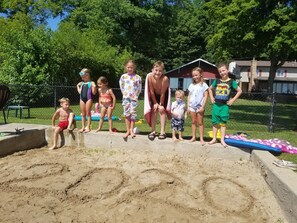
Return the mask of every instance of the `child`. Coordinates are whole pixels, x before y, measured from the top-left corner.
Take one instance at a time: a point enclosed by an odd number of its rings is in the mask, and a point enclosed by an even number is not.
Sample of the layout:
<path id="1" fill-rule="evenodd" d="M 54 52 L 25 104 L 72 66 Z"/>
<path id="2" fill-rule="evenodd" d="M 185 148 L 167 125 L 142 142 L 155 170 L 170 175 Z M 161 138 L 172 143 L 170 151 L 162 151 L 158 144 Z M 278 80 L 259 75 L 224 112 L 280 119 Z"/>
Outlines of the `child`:
<path id="1" fill-rule="evenodd" d="M 90 80 L 90 70 L 86 68 L 85 68 L 81 70 L 79 74 L 80 74 L 82 81 L 77 84 L 77 90 L 80 95 L 80 108 L 82 115 L 82 128 L 78 131 L 81 132 L 86 132 L 86 133 L 91 131 L 91 117 L 92 99 L 92 95 L 96 94 L 96 86 L 94 82 Z M 85 126 L 86 122 L 86 117 L 88 118 L 87 127 Z"/>
<path id="2" fill-rule="evenodd" d="M 111 88 L 108 87 L 108 81 L 106 77 L 105 76 L 101 76 L 97 81 L 99 97 L 98 101 L 101 108 L 99 125 L 98 130 L 97 128 L 96 132 L 101 131 L 104 120 L 105 115 L 107 114 L 109 126 L 109 132 L 112 133 L 112 124 L 113 126 L 112 119 L 112 113 L 115 107 L 116 103 L 116 98 Z"/>
<path id="3" fill-rule="evenodd" d="M 218 71 L 222 79 L 216 79 L 212 84 L 209 89 L 209 93 L 211 101 L 213 104 L 212 114 L 213 134 L 213 139 L 208 143 L 213 145 L 216 141 L 218 126 L 219 124 L 221 127 L 221 143 L 224 147 L 228 147 L 224 140 L 226 133 L 226 124 L 229 119 L 229 108 L 240 96 L 242 92 L 241 88 L 238 85 L 235 80 L 230 79 L 228 76 L 229 72 L 226 64 L 219 64 L 218 67 Z M 230 100 L 230 94 L 232 88 L 237 91 L 236 95 Z M 215 96 L 212 92 L 213 88 L 215 92 Z"/>
<path id="4" fill-rule="evenodd" d="M 177 140 L 176 135 L 177 130 L 179 135 L 178 140 L 183 141 L 182 134 L 182 133 L 184 130 L 184 121 L 185 117 L 186 105 L 184 101 L 184 91 L 180 90 L 177 90 L 175 93 L 175 97 L 176 101 L 173 102 L 171 108 L 171 112 L 172 118 L 171 122 L 172 132 L 172 138 L 175 142 Z"/>
<path id="5" fill-rule="evenodd" d="M 160 132 L 159 139 L 165 139 L 166 137 L 165 129 L 166 121 L 166 114 L 169 119 L 171 119 L 170 104 L 170 96 L 169 81 L 168 77 L 164 75 L 164 63 L 160 61 L 155 62 L 151 73 L 148 74 L 146 78 L 145 89 L 145 99 L 144 112 L 145 118 L 147 122 L 151 128 L 151 132 L 148 136 L 149 140 L 154 140 L 156 136 L 156 132 L 155 130 L 157 119 L 157 115 L 159 112 L 160 116 L 161 128 Z"/>
<path id="6" fill-rule="evenodd" d="M 137 116 L 136 109 L 138 105 L 138 97 L 141 92 L 142 86 L 142 82 L 141 77 L 134 72 L 135 70 L 135 65 L 134 61 L 130 60 L 125 64 L 125 70 L 128 72 L 121 76 L 119 83 L 121 91 L 123 95 L 122 104 L 123 106 L 126 125 L 126 132 L 124 136 L 124 140 L 127 140 L 128 136 L 131 135 L 133 139 L 136 136 L 133 130 Z"/>
<path id="7" fill-rule="evenodd" d="M 192 137 L 190 141 L 191 142 L 197 141 L 196 140 L 196 127 L 198 124 L 199 128 L 200 138 L 200 143 L 205 146 L 204 137 L 204 125 L 203 121 L 206 102 L 207 102 L 208 92 L 208 85 L 204 82 L 203 77 L 203 70 L 199 67 L 197 67 L 192 70 L 192 76 L 193 82 L 189 85 L 188 89 L 189 93 L 188 98 L 188 111 L 191 117 L 192 122 L 191 120 Z"/>
<path id="8" fill-rule="evenodd" d="M 72 131 L 75 127 L 76 129 L 76 123 L 74 119 L 74 115 L 73 111 L 69 108 L 70 104 L 70 102 L 68 98 L 61 98 L 59 101 L 61 106 L 54 114 L 52 118 L 52 126 L 54 129 L 54 139 L 53 146 L 48 149 L 52 150 L 57 148 L 58 135 L 65 129 L 69 129 L 67 130 Z M 55 121 L 58 116 L 59 116 L 59 122 L 57 127 L 55 127 Z M 72 123 L 74 126 L 74 128 L 72 130 L 71 127 Z"/>

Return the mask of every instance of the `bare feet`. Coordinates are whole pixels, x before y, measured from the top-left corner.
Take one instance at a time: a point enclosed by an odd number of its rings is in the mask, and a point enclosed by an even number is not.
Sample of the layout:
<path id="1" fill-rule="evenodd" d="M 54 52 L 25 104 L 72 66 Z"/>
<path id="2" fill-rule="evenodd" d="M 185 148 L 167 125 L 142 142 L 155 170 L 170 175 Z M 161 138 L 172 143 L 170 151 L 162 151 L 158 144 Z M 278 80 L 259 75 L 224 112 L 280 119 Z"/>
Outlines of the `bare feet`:
<path id="1" fill-rule="evenodd" d="M 73 132 L 73 131 L 75 128 L 68 127 L 67 129 L 69 133 Z"/>
<path id="2" fill-rule="evenodd" d="M 134 129 L 130 129 L 130 134 L 132 138 L 135 138 L 136 136 L 133 130 Z"/>
<path id="3" fill-rule="evenodd" d="M 81 133 L 85 131 L 85 128 L 83 128 L 79 130 L 79 133 Z"/>
<path id="4" fill-rule="evenodd" d="M 182 138 L 177 139 L 180 141 L 184 141 L 184 139 Z"/>
<path id="5" fill-rule="evenodd" d="M 57 146 L 53 145 L 53 146 L 48 149 L 51 150 L 57 149 Z"/>
<path id="6" fill-rule="evenodd" d="M 207 143 L 210 145 L 215 144 L 216 143 L 216 139 L 213 139 L 209 142 Z"/>
<path id="7" fill-rule="evenodd" d="M 91 131 L 90 128 L 87 127 L 87 129 L 86 127 L 84 132 L 87 133 Z"/>
<path id="8" fill-rule="evenodd" d="M 101 131 L 101 129 L 99 128 L 94 131 L 97 132 Z"/>
<path id="9" fill-rule="evenodd" d="M 221 143 L 225 149 L 226 148 L 229 146 L 223 141 L 221 141 Z"/>
<path id="10" fill-rule="evenodd" d="M 200 139 L 200 144 L 203 146 L 206 144 L 205 141 L 201 141 Z"/>
<path id="11" fill-rule="evenodd" d="M 174 141 L 177 141 L 177 138 L 176 137 L 172 137 L 173 142 Z"/>
<path id="12" fill-rule="evenodd" d="M 196 140 L 196 138 L 194 137 L 190 139 L 190 142 L 195 142 Z"/>
<path id="13" fill-rule="evenodd" d="M 126 141 L 127 139 L 130 134 L 129 130 L 127 133 L 126 131 L 126 133 L 123 137 Z"/>

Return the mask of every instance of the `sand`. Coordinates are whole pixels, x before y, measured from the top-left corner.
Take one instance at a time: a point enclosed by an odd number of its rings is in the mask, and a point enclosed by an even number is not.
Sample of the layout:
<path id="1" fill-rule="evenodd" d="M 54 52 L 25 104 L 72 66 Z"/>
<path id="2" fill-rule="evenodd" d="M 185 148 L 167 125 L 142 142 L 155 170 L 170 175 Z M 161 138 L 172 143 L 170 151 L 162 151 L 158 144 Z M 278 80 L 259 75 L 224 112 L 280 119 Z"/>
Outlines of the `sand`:
<path id="1" fill-rule="evenodd" d="M 139 222 L 143 223 L 156 222 L 196 222 L 218 223 L 233 222 L 239 223 L 262 222 L 287 222 L 273 194 L 255 166 L 250 161 L 231 161 L 220 158 L 216 159 L 195 155 L 161 151 L 135 151 L 127 149 L 81 149 L 64 147 L 50 152 L 47 147 L 20 152 L 0 159 L 0 222 L 64 222 L 122 222 Z"/>

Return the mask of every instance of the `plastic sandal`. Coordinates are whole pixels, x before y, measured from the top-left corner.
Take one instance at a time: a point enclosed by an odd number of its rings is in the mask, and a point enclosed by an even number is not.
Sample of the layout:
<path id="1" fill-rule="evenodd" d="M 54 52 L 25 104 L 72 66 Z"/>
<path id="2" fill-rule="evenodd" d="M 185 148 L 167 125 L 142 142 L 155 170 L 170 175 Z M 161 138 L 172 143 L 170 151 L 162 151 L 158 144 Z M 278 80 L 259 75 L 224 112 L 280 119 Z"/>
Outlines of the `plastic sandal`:
<path id="1" fill-rule="evenodd" d="M 161 140 L 166 139 L 166 137 L 167 137 L 165 133 L 164 134 L 160 134 L 158 137 L 158 139 L 162 139 Z"/>
<path id="2" fill-rule="evenodd" d="M 148 135 L 148 139 L 152 141 L 155 139 L 156 135 L 156 133 L 154 132 L 152 132 Z"/>

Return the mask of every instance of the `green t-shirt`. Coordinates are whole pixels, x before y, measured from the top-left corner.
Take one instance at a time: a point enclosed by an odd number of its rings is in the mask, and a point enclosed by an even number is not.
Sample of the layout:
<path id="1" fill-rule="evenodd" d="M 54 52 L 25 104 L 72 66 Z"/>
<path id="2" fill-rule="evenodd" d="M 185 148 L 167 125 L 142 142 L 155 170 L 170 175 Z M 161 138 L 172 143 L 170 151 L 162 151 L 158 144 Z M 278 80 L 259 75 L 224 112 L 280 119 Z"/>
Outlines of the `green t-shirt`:
<path id="1" fill-rule="evenodd" d="M 215 101 L 219 103 L 225 103 L 229 100 L 232 89 L 237 89 L 238 87 L 238 85 L 236 81 L 232 79 L 223 80 L 219 79 L 216 79 L 212 84 L 212 86 L 215 90 Z"/>

